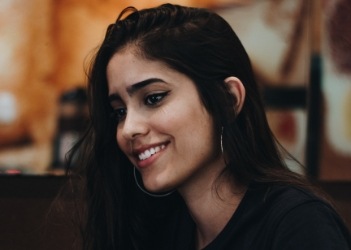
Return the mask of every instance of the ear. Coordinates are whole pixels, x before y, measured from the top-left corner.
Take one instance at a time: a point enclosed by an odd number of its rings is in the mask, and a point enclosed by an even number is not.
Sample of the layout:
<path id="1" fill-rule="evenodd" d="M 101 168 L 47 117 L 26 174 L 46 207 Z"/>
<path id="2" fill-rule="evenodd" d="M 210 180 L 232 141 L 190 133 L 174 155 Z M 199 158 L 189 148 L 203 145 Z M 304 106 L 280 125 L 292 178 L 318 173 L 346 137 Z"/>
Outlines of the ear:
<path id="1" fill-rule="evenodd" d="M 231 94 L 235 96 L 237 101 L 237 102 L 234 108 L 236 114 L 239 114 L 243 106 L 245 99 L 245 95 L 246 93 L 245 88 L 243 84 L 239 78 L 232 76 L 229 77 L 224 80 L 224 81 L 227 86 L 227 87 Z"/>

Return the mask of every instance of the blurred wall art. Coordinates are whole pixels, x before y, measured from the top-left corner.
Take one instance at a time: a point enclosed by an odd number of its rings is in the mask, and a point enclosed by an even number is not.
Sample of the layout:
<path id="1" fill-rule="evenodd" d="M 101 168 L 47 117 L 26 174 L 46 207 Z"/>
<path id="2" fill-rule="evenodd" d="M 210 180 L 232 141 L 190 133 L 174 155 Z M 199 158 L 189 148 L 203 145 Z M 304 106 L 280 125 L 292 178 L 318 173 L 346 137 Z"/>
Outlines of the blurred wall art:
<path id="1" fill-rule="evenodd" d="M 322 40 L 321 54 L 322 68 L 321 74 L 322 106 L 322 120 L 321 139 L 320 178 L 324 180 L 351 180 L 351 27 L 351 1 L 347 0 L 327 0 L 322 7 L 322 16 L 321 20 Z"/>

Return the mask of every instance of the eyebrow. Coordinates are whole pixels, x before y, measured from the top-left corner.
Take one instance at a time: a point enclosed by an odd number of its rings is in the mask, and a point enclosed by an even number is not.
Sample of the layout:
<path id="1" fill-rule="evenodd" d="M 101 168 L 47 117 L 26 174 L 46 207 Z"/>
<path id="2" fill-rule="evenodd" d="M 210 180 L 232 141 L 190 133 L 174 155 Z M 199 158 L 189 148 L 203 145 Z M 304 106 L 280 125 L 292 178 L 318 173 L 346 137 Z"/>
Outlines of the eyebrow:
<path id="1" fill-rule="evenodd" d="M 164 80 L 157 78 L 151 78 L 135 83 L 127 88 L 127 93 L 131 96 L 137 91 L 149 85 L 157 82 L 166 83 Z M 121 100 L 120 96 L 117 94 L 113 94 L 109 95 L 109 101 L 111 102 L 117 100 Z"/>

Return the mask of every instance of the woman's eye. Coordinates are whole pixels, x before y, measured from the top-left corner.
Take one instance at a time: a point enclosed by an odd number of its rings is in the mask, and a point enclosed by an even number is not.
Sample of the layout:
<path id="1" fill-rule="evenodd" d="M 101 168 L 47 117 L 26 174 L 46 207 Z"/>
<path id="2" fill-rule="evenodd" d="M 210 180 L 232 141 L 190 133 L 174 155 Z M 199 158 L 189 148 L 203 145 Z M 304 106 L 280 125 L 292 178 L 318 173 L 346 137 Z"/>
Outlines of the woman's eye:
<path id="1" fill-rule="evenodd" d="M 145 104 L 151 106 L 158 104 L 168 93 L 169 92 L 161 92 L 163 93 L 159 93 L 148 95 L 145 99 Z"/>
<path id="2" fill-rule="evenodd" d="M 112 118 L 116 121 L 118 122 L 122 120 L 123 120 L 127 113 L 127 110 L 124 108 L 118 108 L 120 109 L 116 109 L 112 112 L 111 117 Z"/>

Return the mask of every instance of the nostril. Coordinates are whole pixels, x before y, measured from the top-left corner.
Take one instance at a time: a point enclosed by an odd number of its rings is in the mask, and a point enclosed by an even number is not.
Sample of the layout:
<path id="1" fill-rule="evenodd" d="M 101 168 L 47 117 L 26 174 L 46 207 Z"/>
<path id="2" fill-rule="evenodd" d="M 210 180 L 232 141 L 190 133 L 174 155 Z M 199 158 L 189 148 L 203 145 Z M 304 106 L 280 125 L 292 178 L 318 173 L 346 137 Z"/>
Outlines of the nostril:
<path id="1" fill-rule="evenodd" d="M 132 136 L 132 138 L 135 138 L 139 136 L 140 135 L 142 134 L 140 133 L 133 133 Z"/>
<path id="2" fill-rule="evenodd" d="M 15 96 L 12 93 L 8 92 L 0 92 L 0 124 L 7 125 L 13 123 L 16 119 L 18 115 L 18 112 L 16 100 Z"/>

